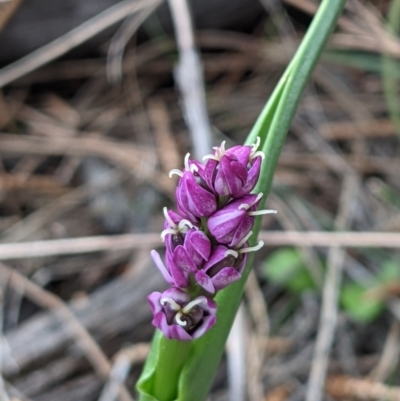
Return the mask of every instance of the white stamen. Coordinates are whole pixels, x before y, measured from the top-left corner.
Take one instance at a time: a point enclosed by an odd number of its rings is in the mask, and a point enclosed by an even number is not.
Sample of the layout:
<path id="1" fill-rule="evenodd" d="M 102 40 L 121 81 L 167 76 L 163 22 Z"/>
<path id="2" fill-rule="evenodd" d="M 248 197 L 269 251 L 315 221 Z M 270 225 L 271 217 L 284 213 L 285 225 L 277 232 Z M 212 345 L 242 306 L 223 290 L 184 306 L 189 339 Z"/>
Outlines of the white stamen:
<path id="1" fill-rule="evenodd" d="M 259 193 L 255 199 L 250 205 L 250 207 L 254 205 L 259 201 L 260 201 L 263 196 L 263 193 Z"/>
<path id="2" fill-rule="evenodd" d="M 189 172 L 190 171 L 192 173 L 197 173 L 198 171 L 198 166 L 194 164 L 193 164 L 191 165 L 190 166 Z"/>
<path id="3" fill-rule="evenodd" d="M 207 302 L 205 297 L 203 296 L 202 296 L 193 300 L 186 305 L 182 310 L 183 313 L 188 314 L 191 310 L 191 309 L 200 304 L 206 304 Z"/>
<path id="4" fill-rule="evenodd" d="M 189 228 L 193 228 L 194 227 L 192 223 L 189 220 L 183 219 L 179 222 L 178 227 L 178 231 L 182 233 L 186 233 L 187 232 Z"/>
<path id="5" fill-rule="evenodd" d="M 204 161 L 210 159 L 217 161 L 219 161 L 219 158 L 216 156 L 212 154 L 210 154 L 205 156 L 201 159 Z"/>
<path id="6" fill-rule="evenodd" d="M 260 249 L 264 246 L 264 242 L 260 240 L 256 246 L 244 248 L 238 250 L 238 253 L 243 254 L 241 253 L 246 253 L 258 251 Z"/>
<path id="7" fill-rule="evenodd" d="M 181 177 L 183 177 L 183 172 L 180 170 L 178 169 L 174 169 L 170 171 L 169 174 L 169 178 L 172 178 L 173 175 L 177 175 Z"/>
<path id="8" fill-rule="evenodd" d="M 175 302 L 172 298 L 168 297 L 162 297 L 160 300 L 160 304 L 164 306 L 164 305 L 168 303 L 173 310 L 177 311 L 181 310 L 181 306 Z"/>
<path id="9" fill-rule="evenodd" d="M 246 213 L 250 216 L 254 216 L 268 214 L 275 214 L 278 212 L 275 210 L 260 210 L 258 211 L 253 211 Z"/>
<path id="10" fill-rule="evenodd" d="M 189 165 L 189 161 L 190 153 L 188 153 L 185 155 L 184 162 L 185 170 L 188 171 L 190 171 Z"/>
<path id="11" fill-rule="evenodd" d="M 257 150 L 259 146 L 261 141 L 260 137 L 258 137 L 257 136 L 256 141 L 251 147 L 252 148 L 249 158 L 251 161 L 255 156 L 257 152 Z M 263 153 L 262 151 L 261 153 Z"/>
<path id="12" fill-rule="evenodd" d="M 236 246 L 235 248 L 238 249 L 245 244 L 250 237 L 253 233 L 254 232 L 250 231 Z"/>
<path id="13" fill-rule="evenodd" d="M 181 326 L 185 326 L 187 325 L 187 321 L 183 321 L 181 318 L 182 314 L 182 312 L 178 312 L 175 316 L 175 319 L 177 323 Z"/>
<path id="14" fill-rule="evenodd" d="M 247 210 L 249 209 L 251 205 L 247 204 L 241 204 L 240 206 L 239 204 L 238 210 L 245 209 L 243 210 Z"/>
<path id="15" fill-rule="evenodd" d="M 226 152 L 225 147 L 226 141 L 223 141 L 221 144 L 220 149 L 221 155 L 222 157 L 225 153 Z"/>
<path id="16" fill-rule="evenodd" d="M 207 155 L 203 157 L 203 161 L 207 160 L 208 159 L 212 159 L 219 162 L 222 157 L 225 153 L 226 152 L 225 147 L 226 141 L 223 141 L 220 147 L 213 147 L 214 151 L 215 149 L 215 154 L 213 154 Z"/>
<path id="17" fill-rule="evenodd" d="M 265 158 L 265 153 L 262 151 L 258 151 L 256 152 L 255 153 L 250 155 L 249 158 L 250 161 L 257 157 L 261 157 L 263 161 Z"/>
<path id="18" fill-rule="evenodd" d="M 170 235 L 175 235 L 177 234 L 177 230 L 172 228 L 170 228 L 163 230 L 161 233 L 161 237 L 164 242 L 165 240 L 166 235 L 172 234 Z"/>
<path id="19" fill-rule="evenodd" d="M 225 252 L 224 257 L 226 257 L 230 255 L 234 257 L 235 259 L 239 256 L 238 252 L 232 249 L 229 249 Z"/>
<path id="20" fill-rule="evenodd" d="M 165 217 L 165 218 L 170 226 L 171 226 L 171 228 L 177 229 L 178 227 L 173 221 L 169 215 L 167 207 L 164 207 L 163 209 L 163 213 Z"/>

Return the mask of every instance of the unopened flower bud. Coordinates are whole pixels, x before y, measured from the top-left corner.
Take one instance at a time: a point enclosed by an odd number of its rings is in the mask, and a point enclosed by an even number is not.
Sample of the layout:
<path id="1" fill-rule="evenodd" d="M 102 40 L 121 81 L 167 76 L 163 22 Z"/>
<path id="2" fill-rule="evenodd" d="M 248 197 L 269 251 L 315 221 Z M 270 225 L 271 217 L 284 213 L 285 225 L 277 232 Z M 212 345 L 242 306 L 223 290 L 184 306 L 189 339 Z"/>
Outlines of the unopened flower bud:
<path id="1" fill-rule="evenodd" d="M 194 223 L 198 222 L 200 218 L 210 216 L 217 208 L 217 202 L 214 195 L 198 172 L 199 170 L 199 165 L 188 160 L 189 153 L 185 159 L 185 171 L 172 170 L 169 175 L 177 174 L 181 177 L 178 184 L 175 194 L 178 208 L 181 213 Z"/>
<path id="2" fill-rule="evenodd" d="M 225 197 L 239 198 L 248 195 L 254 189 L 259 177 L 262 159 L 264 158 L 264 153 L 257 150 L 259 143 L 259 137 L 253 146 L 235 146 L 225 151 L 225 142 L 222 143 L 220 147 L 215 147 L 215 153 L 212 155 L 208 155 L 203 159 L 208 159 L 203 174 L 208 185 L 220 196 Z"/>
<path id="3" fill-rule="evenodd" d="M 232 201 L 209 217 L 207 224 L 210 232 L 217 241 L 218 243 L 233 247 L 243 240 L 253 227 L 255 216 L 260 214 L 277 213 L 273 210 L 268 210 L 256 211 L 262 197 L 262 193 L 257 195 L 249 195 Z"/>

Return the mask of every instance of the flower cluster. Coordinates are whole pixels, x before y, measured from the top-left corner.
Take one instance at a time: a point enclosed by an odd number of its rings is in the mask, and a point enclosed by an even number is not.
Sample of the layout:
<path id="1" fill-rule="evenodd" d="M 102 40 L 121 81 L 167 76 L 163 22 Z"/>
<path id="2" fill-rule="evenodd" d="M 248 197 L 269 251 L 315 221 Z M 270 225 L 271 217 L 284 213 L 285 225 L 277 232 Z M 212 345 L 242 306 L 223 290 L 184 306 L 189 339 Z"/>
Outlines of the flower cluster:
<path id="1" fill-rule="evenodd" d="M 170 175 L 176 174 L 180 176 L 176 191 L 177 213 L 164 207 L 165 223 L 162 235 L 166 248 L 165 265 L 158 253 L 153 250 L 151 256 L 167 282 L 171 287 L 162 293 L 154 292 L 148 298 L 154 315 L 153 324 L 163 332 L 167 338 L 182 340 L 190 340 L 200 337 L 216 323 L 216 305 L 213 299 L 217 291 L 240 279 L 248 257 L 248 253 L 260 249 L 263 245 L 262 240 L 255 247 L 249 247 L 248 240 L 252 233 L 255 216 L 275 212 L 271 210 L 257 210 L 263 194 L 251 194 L 258 180 L 264 153 L 258 150 L 259 138 L 254 146 L 235 146 L 225 151 L 225 142 L 214 148 L 215 153 L 204 157 L 205 164 L 189 159 L 189 153 L 185 158 L 185 171 L 171 170 Z"/>

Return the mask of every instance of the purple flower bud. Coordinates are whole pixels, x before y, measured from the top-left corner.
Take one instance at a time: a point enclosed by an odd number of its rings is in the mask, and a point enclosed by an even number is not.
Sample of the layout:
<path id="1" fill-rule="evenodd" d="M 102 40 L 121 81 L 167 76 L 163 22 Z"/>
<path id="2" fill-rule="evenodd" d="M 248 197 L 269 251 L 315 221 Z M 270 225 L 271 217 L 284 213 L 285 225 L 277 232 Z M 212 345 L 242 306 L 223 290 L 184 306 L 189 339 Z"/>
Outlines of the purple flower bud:
<path id="1" fill-rule="evenodd" d="M 173 170 L 170 172 L 170 176 L 177 174 L 181 177 L 176 190 L 176 198 L 179 211 L 191 221 L 194 223 L 198 222 L 200 218 L 210 216 L 217 208 L 217 204 L 215 196 L 208 187 L 206 183 L 199 173 L 199 172 L 203 167 L 199 164 L 188 160 L 189 154 L 185 157 L 185 171 Z"/>
<path id="2" fill-rule="evenodd" d="M 243 239 L 251 230 L 254 223 L 254 219 L 256 215 L 271 213 L 277 213 L 273 210 L 256 211 L 262 197 L 262 193 L 256 195 L 249 195 L 239 199 L 234 200 L 229 203 L 209 217 L 207 224 L 211 234 L 215 238 L 218 243 L 233 247 L 243 240 Z"/>
<path id="3" fill-rule="evenodd" d="M 238 198 L 249 194 L 254 189 L 259 177 L 262 159 L 264 158 L 264 152 L 257 151 L 260 141 L 257 137 L 257 142 L 252 146 L 235 146 L 225 151 L 225 141 L 221 143 L 221 147 L 215 147 L 215 154 L 206 156 L 204 159 L 209 159 L 204 168 L 202 174 L 207 184 L 220 196 Z"/>
<path id="4" fill-rule="evenodd" d="M 204 296 L 200 296 L 190 301 L 190 296 L 182 290 L 172 287 L 162 293 L 158 292 L 154 292 L 147 297 L 154 316 L 152 324 L 163 332 L 168 339 L 176 339 L 182 341 L 192 340 L 200 337 L 212 327 L 216 321 L 216 312 L 217 308 L 214 301 Z"/>
<path id="5" fill-rule="evenodd" d="M 219 245 L 214 248 L 209 260 L 204 265 L 202 269 L 195 274 L 195 279 L 198 284 L 211 294 L 224 288 L 235 281 L 239 280 L 247 262 L 249 252 L 253 252 L 258 250 L 265 244 L 261 240 L 256 246 L 250 247 L 247 241 L 252 234 L 250 231 L 234 249 L 230 249 L 222 245 Z"/>
<path id="6" fill-rule="evenodd" d="M 189 272 L 175 265 L 175 264 L 172 260 L 168 261 L 168 257 L 169 253 L 166 253 L 167 263 L 168 269 L 164 264 L 159 254 L 154 249 L 150 253 L 153 260 L 163 276 L 167 283 L 174 286 L 182 288 L 187 288 L 189 285 Z M 193 272 L 197 270 L 193 263 L 195 270 Z M 179 254 L 179 250 L 177 254 Z"/>
<path id="7" fill-rule="evenodd" d="M 164 208 L 164 214 L 166 218 L 165 228 L 161 235 L 165 242 L 166 246 L 166 268 L 156 252 L 152 252 L 152 256 L 167 282 L 181 288 L 187 288 L 190 284 L 190 273 L 197 273 L 197 268 L 201 266 L 209 258 L 211 251 L 211 242 L 205 233 L 196 228 L 188 221 L 183 219 L 177 214 Z"/>
<path id="8" fill-rule="evenodd" d="M 242 272 L 247 260 L 247 254 L 242 254 L 240 255 L 236 252 L 222 245 L 219 245 L 214 248 L 210 258 L 205 264 L 204 267 L 195 274 L 195 279 L 198 284 L 211 294 L 213 294 L 217 291 L 222 289 L 241 278 L 241 272 Z"/>

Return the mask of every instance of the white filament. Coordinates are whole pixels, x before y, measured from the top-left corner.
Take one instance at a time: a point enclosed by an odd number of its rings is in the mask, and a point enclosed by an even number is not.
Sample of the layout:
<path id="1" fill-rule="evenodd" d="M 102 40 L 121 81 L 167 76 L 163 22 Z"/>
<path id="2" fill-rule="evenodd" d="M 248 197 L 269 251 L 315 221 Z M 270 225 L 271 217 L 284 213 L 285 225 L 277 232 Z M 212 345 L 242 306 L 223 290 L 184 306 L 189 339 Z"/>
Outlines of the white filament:
<path id="1" fill-rule="evenodd" d="M 254 216 L 268 214 L 275 214 L 278 212 L 275 210 L 260 210 L 258 211 L 253 211 L 246 213 L 250 216 Z"/>
<path id="2" fill-rule="evenodd" d="M 177 303 L 172 298 L 168 297 L 162 297 L 160 300 L 160 304 L 164 306 L 165 304 L 169 304 L 173 310 L 178 311 L 182 310 L 181 309 L 181 306 Z"/>
<path id="3" fill-rule="evenodd" d="M 220 161 L 220 160 L 225 153 L 226 151 L 225 147 L 226 141 L 223 141 L 220 147 L 213 147 L 214 151 L 215 149 L 215 154 L 210 154 L 203 157 L 203 161 L 207 160 L 208 159 L 212 159 L 216 161 Z"/>
<path id="4" fill-rule="evenodd" d="M 246 243 L 249 238 L 253 233 L 254 232 L 250 231 L 236 246 L 235 248 L 237 249 L 239 248 Z"/>
<path id="5" fill-rule="evenodd" d="M 175 315 L 175 319 L 177 323 L 181 326 L 185 326 L 187 325 L 187 321 L 183 321 L 181 318 L 182 317 L 182 313 L 181 311 L 179 312 Z"/>
<path id="6" fill-rule="evenodd" d="M 238 256 L 239 255 L 238 252 L 232 249 L 230 249 L 226 251 L 224 255 L 226 257 L 230 255 L 234 257 L 236 259 Z"/>
<path id="7" fill-rule="evenodd" d="M 205 304 L 206 302 L 206 298 L 204 297 L 198 297 L 187 304 L 182 310 L 182 312 L 186 314 L 190 312 L 191 309 L 200 304 Z"/>
<path id="8" fill-rule="evenodd" d="M 241 253 L 246 253 L 258 251 L 260 249 L 264 246 L 264 243 L 261 239 L 256 246 L 243 248 L 238 250 L 238 253 L 243 254 Z"/>
<path id="9" fill-rule="evenodd" d="M 173 228 L 177 229 L 178 228 L 176 224 L 173 221 L 169 215 L 167 207 L 164 207 L 163 209 L 163 213 L 165 217 L 165 218 L 170 226 Z"/>
<path id="10" fill-rule="evenodd" d="M 179 222 L 178 227 L 178 231 L 182 233 L 183 233 L 187 232 L 188 228 L 192 228 L 194 227 L 192 223 L 189 220 L 183 219 Z"/>
<path id="11" fill-rule="evenodd" d="M 185 170 L 188 171 L 190 171 L 189 165 L 189 161 L 190 153 L 188 153 L 185 155 L 184 162 Z"/>
<path id="12" fill-rule="evenodd" d="M 170 228 L 163 230 L 161 233 L 161 237 L 164 242 L 166 235 L 172 234 L 170 235 L 175 235 L 177 234 L 177 230 L 172 228 Z"/>
<path id="13" fill-rule="evenodd" d="M 169 173 L 169 178 L 172 178 L 173 175 L 177 175 L 181 177 L 183 177 L 183 172 L 181 170 L 177 169 L 172 169 Z"/>

